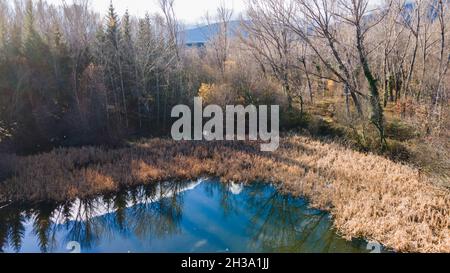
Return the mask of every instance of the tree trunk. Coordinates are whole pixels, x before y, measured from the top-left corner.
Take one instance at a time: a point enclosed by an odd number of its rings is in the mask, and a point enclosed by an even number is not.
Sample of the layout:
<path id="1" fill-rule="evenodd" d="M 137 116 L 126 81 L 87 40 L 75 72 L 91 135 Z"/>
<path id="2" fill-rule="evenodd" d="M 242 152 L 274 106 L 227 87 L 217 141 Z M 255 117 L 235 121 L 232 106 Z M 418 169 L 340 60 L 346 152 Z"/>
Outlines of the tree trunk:
<path id="1" fill-rule="evenodd" d="M 370 99 L 369 99 L 372 110 L 371 121 L 379 131 L 380 139 L 380 143 L 383 150 L 386 148 L 386 141 L 384 131 L 384 124 L 383 109 L 380 102 L 379 93 L 377 82 L 370 68 L 364 47 L 363 42 L 363 38 L 359 25 L 356 30 L 357 34 L 357 48 L 360 60 L 364 73 L 366 79 L 369 85 L 370 93 Z"/>

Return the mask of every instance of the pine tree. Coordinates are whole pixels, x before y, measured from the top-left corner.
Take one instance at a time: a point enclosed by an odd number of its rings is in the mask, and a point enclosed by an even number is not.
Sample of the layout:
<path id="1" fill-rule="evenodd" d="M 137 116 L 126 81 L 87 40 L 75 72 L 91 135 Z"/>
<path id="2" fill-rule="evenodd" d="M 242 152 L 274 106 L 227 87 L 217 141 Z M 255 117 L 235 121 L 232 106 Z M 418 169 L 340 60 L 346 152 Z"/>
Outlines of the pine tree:
<path id="1" fill-rule="evenodd" d="M 125 120 L 125 126 L 128 127 L 128 122 L 127 103 L 123 69 L 123 57 L 121 53 L 121 45 L 122 41 L 121 34 L 120 21 L 111 1 L 108 13 L 106 17 L 106 25 L 104 47 L 105 60 L 104 61 L 107 87 L 112 91 L 114 98 L 116 111 L 119 125 Z"/>
<path id="2" fill-rule="evenodd" d="M 60 30 L 59 26 L 55 27 L 53 42 L 53 50 L 52 54 L 54 67 L 54 73 L 56 81 L 56 90 L 58 93 L 57 99 L 59 105 L 65 107 L 69 107 L 72 102 L 72 93 L 70 89 L 71 87 L 71 64 L 72 62 L 69 49 Z"/>
<path id="3" fill-rule="evenodd" d="M 133 111 L 130 111 L 132 121 L 137 119 L 140 121 L 140 114 L 139 95 L 137 89 L 137 77 L 136 58 L 134 42 L 132 35 L 132 26 L 130 16 L 127 10 L 122 21 L 122 35 L 121 52 L 121 56 L 123 59 L 123 73 L 125 93 L 128 95 L 128 109 L 138 109 L 137 118 Z M 141 121 L 138 125 L 141 126 Z"/>
<path id="4" fill-rule="evenodd" d="M 113 6 L 112 2 L 111 1 L 108 13 L 106 19 L 107 23 L 106 32 L 106 37 L 111 46 L 115 49 L 118 50 L 119 46 L 119 43 L 121 39 L 120 34 L 120 21 L 116 12 Z"/>
<path id="5" fill-rule="evenodd" d="M 127 9 L 123 18 L 123 30 L 124 42 L 125 46 L 131 48 L 133 47 L 133 43 L 131 31 L 131 27 L 130 16 L 128 12 L 128 10 Z"/>
<path id="6" fill-rule="evenodd" d="M 54 77 L 52 61 L 52 53 L 49 46 L 42 38 L 36 27 L 34 9 L 32 0 L 28 0 L 26 5 L 24 21 L 24 28 L 22 53 L 24 61 L 21 73 L 25 76 L 25 84 L 18 84 L 21 97 L 21 104 L 16 105 L 19 118 L 19 123 L 21 127 L 21 133 L 28 138 L 30 131 L 33 131 L 34 138 L 29 144 L 33 147 L 47 145 L 55 135 L 55 123 L 58 119 L 58 109 L 57 102 L 54 98 L 57 92 L 55 83 L 58 81 Z"/>
<path id="7" fill-rule="evenodd" d="M 149 14 L 145 14 L 145 18 L 139 20 L 139 26 L 136 43 L 136 66 L 138 77 L 138 86 L 140 98 L 140 102 L 143 106 L 141 112 L 145 111 L 147 115 L 150 115 L 150 104 L 153 100 L 153 97 L 151 93 L 150 87 L 155 65 L 153 61 L 155 52 L 153 42 L 152 44 L 151 21 Z"/>
<path id="8" fill-rule="evenodd" d="M 35 28 L 35 20 L 33 4 L 32 0 L 28 0 L 26 6 L 25 16 L 24 23 L 24 54 L 28 57 L 34 59 L 38 61 L 39 56 L 36 51 L 43 47 L 43 41 L 38 33 Z"/>
<path id="9" fill-rule="evenodd" d="M 24 23 L 23 55 L 27 59 L 28 69 L 30 69 L 32 73 L 31 74 L 35 73 L 41 75 L 46 73 L 49 66 L 49 60 L 48 58 L 51 54 L 49 47 L 44 41 L 40 35 L 37 31 L 35 27 L 35 20 L 33 4 L 32 0 L 27 1 Z"/>
<path id="10" fill-rule="evenodd" d="M 120 52 L 124 62 L 124 70 L 126 86 L 127 91 L 132 92 L 134 88 L 133 86 L 135 81 L 135 54 L 134 43 L 131 32 L 132 32 L 130 18 L 128 11 L 127 10 L 123 18 L 123 22 L 122 35 L 123 39 L 121 43 L 121 50 Z"/>

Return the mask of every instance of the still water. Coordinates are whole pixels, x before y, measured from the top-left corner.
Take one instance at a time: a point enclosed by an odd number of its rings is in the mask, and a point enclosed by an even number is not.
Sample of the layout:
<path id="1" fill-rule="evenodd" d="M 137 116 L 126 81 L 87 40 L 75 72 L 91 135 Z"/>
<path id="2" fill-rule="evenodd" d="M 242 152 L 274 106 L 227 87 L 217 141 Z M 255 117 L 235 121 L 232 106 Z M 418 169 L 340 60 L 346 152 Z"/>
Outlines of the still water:
<path id="1" fill-rule="evenodd" d="M 70 252 L 67 248 L 69 242 L 78 242 L 82 253 L 111 252 L 206 252 L 210 253 L 223 252 L 367 252 L 367 242 L 361 240 L 347 241 L 339 237 L 334 230 L 329 215 L 321 211 L 309 208 L 306 200 L 282 194 L 271 184 L 255 183 L 247 186 L 221 183 L 213 179 L 190 182 L 170 182 L 158 183 L 88 200 L 78 200 L 63 204 L 43 204 L 31 207 L 11 205 L 0 209 L 0 252 Z"/>

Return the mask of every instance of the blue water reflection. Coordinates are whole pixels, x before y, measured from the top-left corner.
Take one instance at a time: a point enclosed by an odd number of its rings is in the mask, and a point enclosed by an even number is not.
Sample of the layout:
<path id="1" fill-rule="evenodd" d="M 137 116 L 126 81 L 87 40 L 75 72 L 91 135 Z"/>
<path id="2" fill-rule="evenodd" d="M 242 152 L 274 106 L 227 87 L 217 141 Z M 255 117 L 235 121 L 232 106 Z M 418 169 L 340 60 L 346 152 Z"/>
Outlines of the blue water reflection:
<path id="1" fill-rule="evenodd" d="M 362 240 L 347 241 L 338 236 L 333 228 L 328 214 L 308 207 L 306 200 L 282 194 L 272 185 L 261 183 L 255 183 L 246 186 L 232 183 L 222 183 L 213 179 L 190 182 L 170 182 L 158 183 L 95 198 L 87 200 L 77 200 L 63 204 L 43 204 L 32 206 L 10 206 L 0 209 L 0 249 L 5 252 L 68 252 L 66 246 L 70 241 L 80 242 L 82 252 L 96 253 L 101 252 L 206 252 L 210 253 L 223 252 L 367 252 L 366 247 L 367 243 Z"/>

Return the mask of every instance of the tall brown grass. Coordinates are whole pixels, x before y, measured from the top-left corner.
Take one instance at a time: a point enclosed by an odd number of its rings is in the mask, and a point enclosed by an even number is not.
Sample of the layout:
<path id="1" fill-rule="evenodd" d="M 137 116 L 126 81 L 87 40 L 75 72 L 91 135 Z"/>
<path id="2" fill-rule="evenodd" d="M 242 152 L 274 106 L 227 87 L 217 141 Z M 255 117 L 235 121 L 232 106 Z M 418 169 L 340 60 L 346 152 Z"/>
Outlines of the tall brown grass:
<path id="1" fill-rule="evenodd" d="M 256 180 L 280 183 L 287 192 L 308 197 L 312 206 L 330 211 L 336 228 L 345 238 L 360 237 L 375 240 L 397 251 L 414 252 L 450 252 L 450 191 L 434 185 L 414 168 L 396 163 L 379 156 L 362 154 L 332 143 L 323 143 L 301 136 L 287 136 L 282 139 L 278 151 L 271 153 L 259 152 L 259 144 L 255 142 L 175 142 L 171 140 L 155 139 L 135 143 L 126 148 L 111 150 L 93 147 L 60 149 L 48 153 L 25 157 L 12 156 L 8 158 L 9 175 L 0 185 L 0 200 L 37 202 L 42 200 L 63 201 L 77 197 L 82 198 L 154 181 L 195 179 L 203 175 L 219 177 L 225 181 L 251 182 Z"/>

